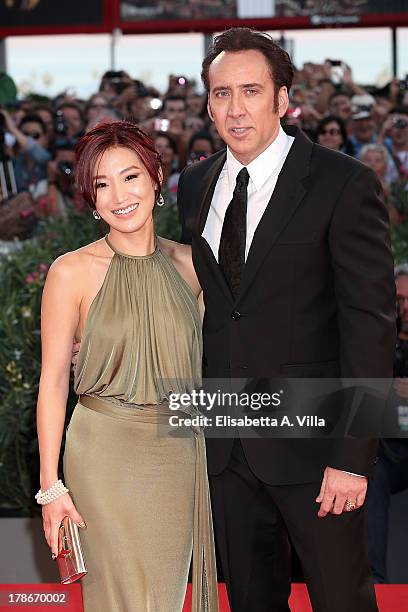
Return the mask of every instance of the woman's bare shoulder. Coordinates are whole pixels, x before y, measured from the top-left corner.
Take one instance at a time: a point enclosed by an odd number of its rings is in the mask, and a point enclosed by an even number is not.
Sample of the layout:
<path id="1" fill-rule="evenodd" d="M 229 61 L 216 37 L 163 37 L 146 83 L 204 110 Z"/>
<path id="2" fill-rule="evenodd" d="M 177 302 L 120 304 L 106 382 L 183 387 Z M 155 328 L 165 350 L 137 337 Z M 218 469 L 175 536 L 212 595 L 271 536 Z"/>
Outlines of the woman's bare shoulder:
<path id="1" fill-rule="evenodd" d="M 159 242 L 162 249 L 173 261 L 177 261 L 180 263 L 188 264 L 192 263 L 192 253 L 191 246 L 179 243 L 169 239 L 161 237 L 158 237 Z"/>
<path id="2" fill-rule="evenodd" d="M 68 280 L 74 276 L 77 277 L 82 274 L 86 274 L 90 267 L 109 258 L 109 250 L 103 238 L 94 242 L 84 246 L 74 251 L 67 252 L 56 259 L 51 266 L 48 274 L 56 278 Z"/>
<path id="3" fill-rule="evenodd" d="M 196 296 L 200 295 L 201 288 L 195 272 L 192 260 L 192 250 L 190 245 L 181 244 L 171 240 L 159 237 L 159 242 L 162 249 L 171 259 L 179 273 L 189 285 Z"/>

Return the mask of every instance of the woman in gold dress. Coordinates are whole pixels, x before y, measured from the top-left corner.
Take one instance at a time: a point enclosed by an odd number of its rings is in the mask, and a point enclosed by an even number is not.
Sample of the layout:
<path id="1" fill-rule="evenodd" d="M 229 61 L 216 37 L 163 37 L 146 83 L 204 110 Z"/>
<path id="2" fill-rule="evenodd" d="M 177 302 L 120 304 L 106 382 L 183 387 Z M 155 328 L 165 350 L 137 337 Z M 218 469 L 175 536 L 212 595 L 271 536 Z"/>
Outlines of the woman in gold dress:
<path id="1" fill-rule="evenodd" d="M 65 515 L 84 528 L 80 533 L 89 574 L 82 579 L 85 612 L 173 612 L 182 611 L 192 551 L 193 555 L 193 612 L 217 612 L 218 606 L 212 528 L 202 432 L 184 427 L 178 436 L 169 423 L 169 394 L 188 392 L 201 383 L 201 333 L 198 302 L 201 290 L 192 264 L 190 247 L 155 236 L 152 210 L 162 203 L 160 159 L 150 139 L 131 123 L 118 122 L 94 127 L 77 145 L 77 181 L 96 218 L 103 218 L 111 230 L 105 238 L 62 256 L 51 266 L 44 289 L 42 307 L 42 337 L 43 359 L 38 402 L 38 427 L 44 532 L 54 557 L 58 552 L 58 528 Z M 76 371 L 75 390 L 79 397 L 68 428 L 64 457 L 65 485 L 58 481 L 58 465 L 65 415 L 73 340 L 81 342 Z"/>

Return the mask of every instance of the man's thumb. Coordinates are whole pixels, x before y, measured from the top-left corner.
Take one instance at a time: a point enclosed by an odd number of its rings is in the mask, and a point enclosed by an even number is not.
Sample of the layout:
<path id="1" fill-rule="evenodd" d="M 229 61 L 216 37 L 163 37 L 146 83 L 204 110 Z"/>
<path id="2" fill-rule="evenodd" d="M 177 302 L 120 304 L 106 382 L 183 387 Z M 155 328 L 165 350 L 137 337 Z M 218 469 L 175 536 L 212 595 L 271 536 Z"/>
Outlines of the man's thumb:
<path id="1" fill-rule="evenodd" d="M 324 475 L 321 486 L 319 494 L 315 501 L 318 503 L 319 503 L 323 500 L 325 488 L 327 477 L 327 472 L 325 469 Z"/>

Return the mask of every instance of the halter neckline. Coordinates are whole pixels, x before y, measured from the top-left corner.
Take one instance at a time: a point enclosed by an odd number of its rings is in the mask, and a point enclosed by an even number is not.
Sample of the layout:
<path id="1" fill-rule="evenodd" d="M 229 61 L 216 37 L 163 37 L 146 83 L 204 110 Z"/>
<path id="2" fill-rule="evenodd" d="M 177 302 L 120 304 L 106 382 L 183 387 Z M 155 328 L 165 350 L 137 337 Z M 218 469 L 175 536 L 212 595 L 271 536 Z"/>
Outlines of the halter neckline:
<path id="1" fill-rule="evenodd" d="M 159 242 L 157 237 L 155 234 L 155 248 L 153 252 L 149 254 L 145 255 L 132 255 L 121 252 L 117 248 L 113 246 L 107 235 L 106 234 L 105 240 L 110 249 L 117 255 L 128 258 L 133 259 L 149 259 L 153 257 L 160 251 Z"/>

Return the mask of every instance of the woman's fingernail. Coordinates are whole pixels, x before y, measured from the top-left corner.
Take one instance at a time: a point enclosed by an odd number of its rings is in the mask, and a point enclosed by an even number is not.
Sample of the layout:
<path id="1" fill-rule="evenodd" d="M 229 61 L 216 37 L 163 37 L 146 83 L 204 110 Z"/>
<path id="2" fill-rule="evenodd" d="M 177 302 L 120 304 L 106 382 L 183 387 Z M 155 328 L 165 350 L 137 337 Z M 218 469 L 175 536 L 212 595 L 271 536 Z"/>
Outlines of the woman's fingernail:
<path id="1" fill-rule="evenodd" d="M 80 522 L 82 523 L 78 523 L 78 526 L 81 528 L 85 529 L 87 527 L 85 523 L 86 522 Z"/>

